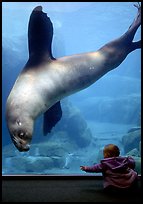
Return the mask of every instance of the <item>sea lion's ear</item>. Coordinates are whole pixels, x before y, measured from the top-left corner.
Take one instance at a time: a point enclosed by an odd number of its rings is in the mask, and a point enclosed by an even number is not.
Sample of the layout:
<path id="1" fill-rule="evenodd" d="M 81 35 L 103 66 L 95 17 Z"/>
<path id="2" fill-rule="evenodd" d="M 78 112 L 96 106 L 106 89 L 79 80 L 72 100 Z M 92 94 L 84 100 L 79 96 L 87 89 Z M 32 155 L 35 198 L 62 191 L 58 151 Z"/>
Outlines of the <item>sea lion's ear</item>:
<path id="1" fill-rule="evenodd" d="M 42 6 L 35 7 L 31 14 L 28 27 L 28 40 L 29 54 L 29 58 L 35 56 L 35 58 L 39 58 L 46 54 L 47 56 L 47 54 L 52 58 L 51 46 L 52 42 L 53 32 L 53 26 L 51 21 L 47 14 L 42 11 Z"/>
<path id="2" fill-rule="evenodd" d="M 51 132 L 51 130 L 61 118 L 62 116 L 62 111 L 60 101 L 55 104 L 49 109 L 44 113 L 43 130 L 43 134 L 46 135 Z"/>

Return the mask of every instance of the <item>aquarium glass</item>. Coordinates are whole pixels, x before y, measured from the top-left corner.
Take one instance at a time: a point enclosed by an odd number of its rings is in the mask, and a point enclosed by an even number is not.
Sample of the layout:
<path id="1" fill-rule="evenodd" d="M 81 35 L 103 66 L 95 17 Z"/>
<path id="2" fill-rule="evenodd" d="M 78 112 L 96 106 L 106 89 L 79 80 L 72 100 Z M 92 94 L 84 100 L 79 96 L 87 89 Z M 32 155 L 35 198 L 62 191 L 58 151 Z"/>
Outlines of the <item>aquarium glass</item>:
<path id="1" fill-rule="evenodd" d="M 33 9 L 37 6 L 41 5 L 44 11 L 50 18 L 53 24 L 54 32 L 52 46 L 52 53 L 55 58 L 76 54 L 95 51 L 110 41 L 119 37 L 126 32 L 136 16 L 137 12 L 133 2 L 3 2 L 2 5 L 2 175 L 100 175 L 100 173 L 89 174 L 80 170 L 80 165 L 92 165 L 99 162 L 103 157 L 103 149 L 104 145 L 112 143 L 118 145 L 121 151 L 121 155 L 125 156 L 130 155 L 136 160 L 136 170 L 141 174 L 141 76 L 141 50 L 139 49 L 129 54 L 125 60 L 115 69 L 107 73 L 95 83 L 83 90 L 62 99 L 61 103 L 63 114 L 61 119 L 55 126 L 50 133 L 45 136 L 43 134 L 43 114 L 36 119 L 30 151 L 26 152 L 19 152 L 13 144 L 8 131 L 5 114 L 7 98 L 18 76 L 28 59 L 28 26 L 29 18 Z M 141 36 L 141 30 L 139 27 L 134 40 L 140 40 Z"/>

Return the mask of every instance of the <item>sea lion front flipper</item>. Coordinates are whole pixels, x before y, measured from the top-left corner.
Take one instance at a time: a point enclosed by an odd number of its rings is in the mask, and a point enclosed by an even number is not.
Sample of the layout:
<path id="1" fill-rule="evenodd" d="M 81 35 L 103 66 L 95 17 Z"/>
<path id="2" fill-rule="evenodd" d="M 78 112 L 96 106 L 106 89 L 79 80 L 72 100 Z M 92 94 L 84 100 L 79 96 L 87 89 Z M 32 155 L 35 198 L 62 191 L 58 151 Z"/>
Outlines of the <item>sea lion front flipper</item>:
<path id="1" fill-rule="evenodd" d="M 42 11 L 42 7 L 40 6 L 39 6 L 32 11 L 29 22 L 28 29 L 28 38 L 29 56 L 28 65 L 36 65 L 41 62 L 41 61 L 45 55 L 49 57 L 49 59 L 54 59 L 52 55 L 51 47 L 53 35 L 53 25 L 50 19 L 47 15 L 47 14 Z"/>
<path id="2" fill-rule="evenodd" d="M 54 58 L 53 58 L 51 49 L 53 34 L 53 25 L 50 19 L 47 15 L 47 14 L 42 11 L 42 7 L 38 6 L 32 11 L 29 22 L 28 31 L 28 37 L 29 55 L 29 59 L 26 65 L 25 70 L 37 67 L 38 69 L 42 66 L 36 66 L 38 65 L 45 60 L 47 61 L 54 60 L 56 59 Z M 62 116 L 62 112 L 61 108 L 60 101 L 55 104 L 48 110 L 44 113 L 43 130 L 44 135 L 45 135 L 50 132 L 53 127 L 60 120 Z"/>
<path id="3" fill-rule="evenodd" d="M 51 132 L 51 130 L 61 118 L 62 116 L 62 111 L 60 101 L 55 104 L 49 109 L 44 113 L 43 129 L 43 134 L 46 135 Z"/>

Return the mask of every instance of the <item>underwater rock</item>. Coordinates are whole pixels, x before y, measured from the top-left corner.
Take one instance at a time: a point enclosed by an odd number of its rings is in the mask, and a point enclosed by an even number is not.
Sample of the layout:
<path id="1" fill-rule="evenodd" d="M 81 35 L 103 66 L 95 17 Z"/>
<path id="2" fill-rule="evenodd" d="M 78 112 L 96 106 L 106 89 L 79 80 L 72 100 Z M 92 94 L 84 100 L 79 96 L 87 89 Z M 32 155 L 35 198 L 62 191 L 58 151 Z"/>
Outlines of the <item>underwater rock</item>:
<path id="1" fill-rule="evenodd" d="M 65 150 L 62 144 L 58 144 L 49 142 L 48 144 L 48 141 L 45 145 L 45 143 L 40 143 L 38 144 L 39 148 L 39 152 L 40 156 L 52 157 L 53 156 L 60 156 L 60 157 L 64 155 L 65 154 Z"/>
<path id="2" fill-rule="evenodd" d="M 130 151 L 135 148 L 137 148 L 138 151 L 139 149 L 139 143 L 141 140 L 141 131 L 140 129 L 132 132 L 130 132 L 128 133 L 122 137 L 122 142 L 124 149 L 125 153 L 129 152 Z"/>
<path id="3" fill-rule="evenodd" d="M 138 152 L 137 148 L 135 148 L 133 149 L 126 154 L 128 156 L 133 156 L 138 157 L 139 155 L 139 150 Z"/>
<path id="4" fill-rule="evenodd" d="M 139 122 L 140 112 L 141 102 L 140 98 L 141 98 L 140 94 L 134 94 L 125 96 L 121 94 L 122 95 L 118 95 L 116 98 L 112 96 L 111 97 L 107 96 L 98 97 L 93 96 L 93 97 L 88 96 L 88 98 L 84 100 L 84 104 L 82 99 L 80 103 L 79 101 L 78 104 L 80 107 L 81 111 L 83 111 L 85 117 L 91 120 L 102 122 L 125 124 L 138 124 Z"/>
<path id="5" fill-rule="evenodd" d="M 46 169 L 52 169 L 54 167 L 54 163 L 52 159 L 53 158 L 47 157 L 35 157 L 29 156 L 27 157 L 12 157 L 11 160 L 11 165 L 5 164 L 6 165 L 2 167 L 5 169 L 9 169 L 7 170 L 7 174 L 9 171 L 9 175 L 11 173 L 17 173 L 24 172 L 22 173 L 27 172 L 25 173 L 34 172 L 32 173 L 38 172 L 42 172 Z"/>
<path id="6" fill-rule="evenodd" d="M 57 156 L 52 156 L 51 158 L 53 163 L 53 167 L 56 168 L 62 168 L 64 164 L 65 160 L 63 155 L 63 157 Z"/>
<path id="7" fill-rule="evenodd" d="M 140 125 L 139 127 L 134 127 L 129 130 L 128 129 L 128 133 L 133 132 L 137 130 L 140 130 L 141 129 Z"/>
<path id="8" fill-rule="evenodd" d="M 65 131 L 69 138 L 71 142 L 75 142 L 80 148 L 85 147 L 89 145 L 92 139 L 92 134 L 90 130 L 87 125 L 86 121 L 77 107 L 73 106 L 68 100 L 66 100 L 62 101 L 63 116 L 61 120 L 55 129 L 55 132 L 61 131 Z"/>
<path id="9" fill-rule="evenodd" d="M 26 166 L 25 172 L 33 171 L 38 172 L 43 172 L 45 170 L 52 169 L 54 167 L 54 163 L 52 159 L 53 158 L 47 157 L 33 157 L 33 161 L 32 158 L 28 158 L 30 159 L 30 163 L 29 161 Z"/>
<path id="10" fill-rule="evenodd" d="M 80 115 L 74 115 L 74 116 L 68 119 L 67 128 L 68 134 L 69 132 L 69 136 L 72 140 L 76 140 L 75 141 L 79 147 L 84 147 L 89 145 L 91 141 L 92 135 L 89 128 L 87 128 L 87 125 L 83 119 Z"/>
<path id="11" fill-rule="evenodd" d="M 67 152 L 72 151 L 76 148 L 76 146 L 71 144 L 68 140 L 62 140 L 61 135 L 56 136 L 57 135 L 53 135 L 53 137 L 47 141 L 39 143 L 33 144 L 33 146 L 29 151 L 29 155 L 32 156 L 36 156 L 38 151 L 38 156 L 43 157 L 52 157 L 50 158 L 55 157 L 53 158 L 58 157 L 64 157 Z M 59 139 L 57 140 L 54 138 L 58 137 L 59 136 Z"/>
<path id="12" fill-rule="evenodd" d="M 22 172 L 25 173 L 31 173 L 29 172 L 38 173 L 36 172 L 41 173 L 45 171 L 49 170 L 53 168 L 60 168 L 64 165 L 65 161 L 65 155 L 66 149 L 62 148 L 61 147 L 59 143 L 59 145 L 53 144 L 48 144 L 46 147 L 45 143 L 41 143 L 37 144 L 33 144 L 34 147 L 28 152 L 24 153 L 25 152 L 15 152 L 14 149 L 12 154 L 12 151 L 6 152 L 6 151 L 8 147 L 6 146 L 3 151 L 4 151 L 3 158 L 3 169 L 5 173 L 9 174 L 14 173 L 18 173 L 18 174 Z M 8 145 L 9 147 L 13 145 Z"/>
<path id="13" fill-rule="evenodd" d="M 135 161 L 135 169 L 140 176 L 141 174 L 141 157 L 132 156 Z"/>
<path id="14" fill-rule="evenodd" d="M 43 173 L 46 171 L 48 174 L 48 170 L 57 169 L 63 168 L 63 167 L 65 163 L 66 155 L 67 155 L 69 151 L 74 151 L 78 147 L 74 145 L 76 144 L 70 144 L 72 143 L 64 138 L 66 137 L 61 138 L 62 134 L 60 135 L 53 135 L 53 138 L 52 138 L 46 142 L 36 143 L 32 145 L 31 149 L 27 152 L 20 152 L 17 150 L 15 150 L 15 148 L 13 144 L 7 145 L 3 148 L 3 172 L 5 172 L 5 174 L 27 173 Z M 56 139 L 54 137 L 60 138 L 58 140 L 54 140 Z"/>

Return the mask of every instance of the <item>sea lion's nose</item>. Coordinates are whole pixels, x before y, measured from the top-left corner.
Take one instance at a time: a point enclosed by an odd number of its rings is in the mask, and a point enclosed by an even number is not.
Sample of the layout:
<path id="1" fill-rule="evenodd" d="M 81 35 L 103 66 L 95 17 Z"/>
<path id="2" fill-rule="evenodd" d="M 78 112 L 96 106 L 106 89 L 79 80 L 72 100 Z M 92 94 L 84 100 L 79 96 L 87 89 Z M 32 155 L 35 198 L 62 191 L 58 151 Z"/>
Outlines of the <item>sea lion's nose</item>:
<path id="1" fill-rule="evenodd" d="M 28 151 L 30 149 L 30 145 L 28 144 L 24 146 L 21 146 L 18 150 L 21 152 Z"/>
<path id="2" fill-rule="evenodd" d="M 30 147 L 30 145 L 28 144 L 24 145 L 15 145 L 20 152 L 24 152 L 29 151 Z"/>

